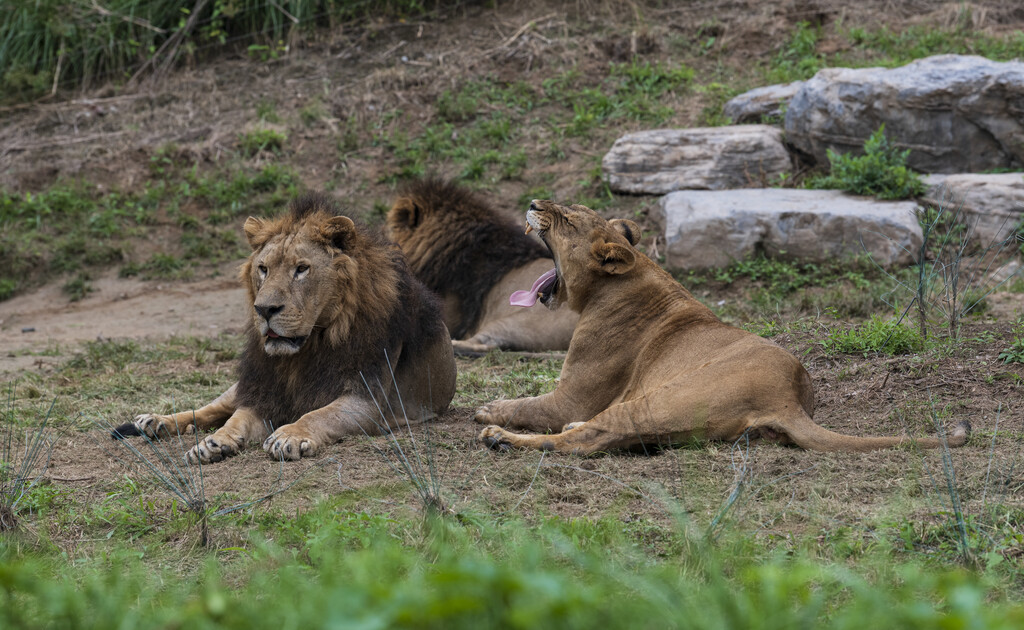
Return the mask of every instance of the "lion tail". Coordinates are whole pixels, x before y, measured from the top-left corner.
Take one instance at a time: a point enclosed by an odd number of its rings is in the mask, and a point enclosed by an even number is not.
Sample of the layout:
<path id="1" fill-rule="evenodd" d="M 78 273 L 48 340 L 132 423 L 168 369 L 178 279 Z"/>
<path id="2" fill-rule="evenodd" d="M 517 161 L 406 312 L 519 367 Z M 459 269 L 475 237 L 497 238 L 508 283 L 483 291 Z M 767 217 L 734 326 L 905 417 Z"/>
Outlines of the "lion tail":
<path id="1" fill-rule="evenodd" d="M 864 452 L 910 444 L 914 444 L 921 448 L 938 448 L 944 443 L 951 447 L 959 447 L 965 445 L 971 433 L 970 423 L 965 420 L 958 423 L 947 433 L 938 437 L 915 438 L 907 436 L 877 437 L 861 437 L 846 435 L 829 430 L 817 424 L 807 414 L 800 414 L 799 417 L 793 418 L 783 426 L 779 424 L 772 427 L 776 430 L 785 433 L 797 445 L 806 449 L 822 451 L 849 451 Z"/>

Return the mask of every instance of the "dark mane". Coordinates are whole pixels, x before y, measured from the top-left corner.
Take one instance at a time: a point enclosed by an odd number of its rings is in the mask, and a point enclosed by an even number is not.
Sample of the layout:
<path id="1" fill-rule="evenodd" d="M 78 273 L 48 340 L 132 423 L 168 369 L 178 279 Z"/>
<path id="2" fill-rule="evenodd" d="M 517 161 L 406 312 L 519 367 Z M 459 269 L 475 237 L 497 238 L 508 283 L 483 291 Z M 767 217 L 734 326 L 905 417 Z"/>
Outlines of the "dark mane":
<path id="1" fill-rule="evenodd" d="M 435 239 L 429 255 L 417 260 L 409 260 L 413 271 L 426 286 L 441 296 L 452 293 L 460 302 L 462 319 L 451 332 L 452 339 L 463 339 L 476 330 L 481 315 L 483 299 L 491 288 L 508 272 L 538 259 L 551 257 L 545 246 L 524 234 L 524 229 L 502 215 L 476 194 L 452 182 L 432 177 L 411 182 L 402 193 L 413 200 L 420 212 L 417 230 L 429 230 L 423 237 Z"/>
<path id="2" fill-rule="evenodd" d="M 289 205 L 289 211 L 292 218 L 296 222 L 305 219 L 319 211 L 326 212 L 334 217 L 343 214 L 343 210 L 334 199 L 325 193 L 314 191 L 304 193 L 292 201 Z"/>
<path id="3" fill-rule="evenodd" d="M 316 328 L 298 353 L 284 357 L 267 355 L 263 348 L 264 341 L 250 319 L 246 327 L 247 342 L 239 363 L 238 399 L 240 406 L 253 408 L 257 414 L 275 427 L 296 421 L 305 413 L 325 406 L 347 393 L 364 397 L 370 392 L 383 406 L 380 383 L 390 380 L 392 370 L 397 371 L 397 363 L 418 354 L 423 343 L 436 338 L 443 324 L 437 298 L 412 276 L 399 249 L 377 233 L 358 228 L 361 251 L 375 250 L 371 283 L 375 278 L 397 278 L 392 302 L 384 307 L 366 303 L 372 300 L 355 300 L 357 310 L 351 330 L 340 345 L 331 345 L 326 329 Z M 326 196 L 306 195 L 292 205 L 293 216 L 307 216 L 327 203 L 334 206 Z M 393 276 L 383 272 L 382 264 L 394 271 Z M 370 265 L 362 265 L 364 274 Z"/>

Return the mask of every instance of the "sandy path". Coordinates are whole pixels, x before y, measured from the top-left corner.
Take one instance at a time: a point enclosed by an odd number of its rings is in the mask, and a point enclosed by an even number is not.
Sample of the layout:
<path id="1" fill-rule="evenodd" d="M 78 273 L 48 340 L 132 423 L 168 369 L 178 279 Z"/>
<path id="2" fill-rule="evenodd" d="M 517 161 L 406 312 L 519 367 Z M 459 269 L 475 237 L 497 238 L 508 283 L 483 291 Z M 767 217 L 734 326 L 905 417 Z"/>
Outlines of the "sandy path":
<path id="1" fill-rule="evenodd" d="M 0 303 L 0 372 L 18 371 L 61 359 L 61 357 L 41 356 L 37 353 L 67 350 L 63 346 L 87 340 L 129 338 L 165 338 L 173 335 L 214 336 L 224 332 L 239 331 L 243 325 L 245 296 L 235 277 L 238 262 L 222 265 L 215 277 L 193 281 L 148 281 L 118 278 L 114 269 L 92 282 L 95 290 L 79 302 L 70 302 L 59 282 Z"/>

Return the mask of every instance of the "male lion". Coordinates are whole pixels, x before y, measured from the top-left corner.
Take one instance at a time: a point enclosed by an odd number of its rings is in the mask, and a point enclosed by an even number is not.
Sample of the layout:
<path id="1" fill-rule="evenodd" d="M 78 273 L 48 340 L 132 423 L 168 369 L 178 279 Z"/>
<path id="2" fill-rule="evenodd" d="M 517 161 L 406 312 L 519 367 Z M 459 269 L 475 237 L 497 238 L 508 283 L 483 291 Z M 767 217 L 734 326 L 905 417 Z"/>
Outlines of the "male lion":
<path id="1" fill-rule="evenodd" d="M 504 218 L 475 194 L 450 182 L 435 178 L 411 182 L 386 216 L 389 234 L 401 247 L 415 275 L 442 298 L 445 322 L 451 331 L 455 350 L 461 352 L 485 352 L 496 348 L 527 351 L 562 350 L 568 347 L 577 318 L 571 311 L 547 312 L 510 305 L 509 295 L 517 289 L 526 289 L 540 273 L 551 268 L 551 256 L 540 243 L 524 234 L 515 224 Z"/>
<path id="2" fill-rule="evenodd" d="M 237 383 L 211 403 L 197 410 L 166 415 L 144 414 L 116 430 L 115 436 L 143 433 L 153 438 L 177 434 L 194 425 L 200 429 L 221 427 L 186 454 L 190 462 L 214 463 L 239 452 L 247 442 L 262 441 L 264 450 L 274 458 L 297 460 L 348 435 L 381 433 L 384 423 L 423 421 L 445 411 L 455 392 L 455 365 L 450 340 L 434 296 L 411 275 L 398 248 L 343 217 L 325 195 L 309 194 L 292 202 L 289 213 L 278 219 L 247 218 L 243 228 L 253 252 L 239 272 L 253 306 Z"/>
<path id="3" fill-rule="evenodd" d="M 938 438 L 852 437 L 824 429 L 812 421 L 813 395 L 810 377 L 796 358 L 772 342 L 722 322 L 659 266 L 634 248 L 640 229 L 630 220 L 606 221 L 587 207 L 534 200 L 527 214 L 528 230 L 535 229 L 554 254 L 555 270 L 540 288 L 541 299 L 550 309 L 564 303 L 581 314 L 555 391 L 538 397 L 496 401 L 476 410 L 476 422 L 560 433 L 549 435 L 519 435 L 498 426 L 485 427 L 479 438 L 489 447 L 522 447 L 586 454 L 638 445 L 679 442 L 696 437 L 732 441 L 744 435 L 823 451 L 864 451 L 910 443 L 929 448 L 940 445 Z M 965 444 L 970 427 L 963 422 L 948 437 L 950 447 Z"/>

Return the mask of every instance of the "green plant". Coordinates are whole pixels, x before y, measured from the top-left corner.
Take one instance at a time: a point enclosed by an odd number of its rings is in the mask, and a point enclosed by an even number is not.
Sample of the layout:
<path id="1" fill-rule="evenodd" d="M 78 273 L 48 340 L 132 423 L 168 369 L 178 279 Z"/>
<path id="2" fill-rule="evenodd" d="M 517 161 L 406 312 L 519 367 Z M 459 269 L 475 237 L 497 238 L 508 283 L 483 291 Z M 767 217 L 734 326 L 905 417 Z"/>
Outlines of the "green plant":
<path id="1" fill-rule="evenodd" d="M 833 330 L 821 343 L 829 353 L 867 354 L 877 352 L 889 355 L 907 354 L 921 350 L 923 346 L 923 339 L 916 329 L 903 324 L 900 320 L 875 316 L 868 321 L 848 329 Z"/>
<path id="2" fill-rule="evenodd" d="M 257 117 L 260 121 L 264 121 L 270 123 L 280 123 L 281 119 L 276 110 L 276 106 L 273 102 L 266 100 L 260 100 L 256 106 L 256 111 Z"/>
<path id="3" fill-rule="evenodd" d="M 300 118 L 304 125 L 308 127 L 313 125 L 328 115 L 325 107 L 319 98 L 313 98 L 304 106 L 299 111 Z"/>
<path id="4" fill-rule="evenodd" d="M 12 296 L 18 287 L 17 281 L 11 278 L 0 278 L 0 301 L 6 300 Z"/>
<path id="5" fill-rule="evenodd" d="M 817 44 L 821 36 L 821 31 L 819 27 L 812 26 L 809 22 L 799 22 L 789 40 L 772 60 L 767 71 L 767 83 L 786 83 L 810 78 L 826 65 L 824 57 L 817 53 Z"/>
<path id="6" fill-rule="evenodd" d="M 859 195 L 870 195 L 885 199 L 900 199 L 916 197 L 924 193 L 924 185 L 919 175 L 905 166 L 910 150 L 900 151 L 889 143 L 882 124 L 864 143 L 864 155 L 839 154 L 831 150 L 827 151 L 831 167 L 830 174 L 806 179 L 807 188 L 826 189 L 839 189 Z"/>
<path id="7" fill-rule="evenodd" d="M 1024 363 L 1024 319 L 1018 318 L 1011 327 L 1012 341 L 1009 347 L 1000 352 L 998 358 L 1005 363 Z"/>
<path id="8" fill-rule="evenodd" d="M 287 139 L 287 135 L 284 132 L 272 129 L 256 129 L 251 131 L 239 134 L 239 146 L 243 154 L 249 156 L 253 156 L 263 151 L 268 151 L 274 153 L 278 153 L 283 147 Z"/>
<path id="9" fill-rule="evenodd" d="M 19 505 L 40 481 L 48 465 L 53 442 L 47 430 L 47 426 L 53 411 L 53 402 L 42 420 L 35 423 L 20 436 L 17 427 L 19 420 L 14 409 L 14 383 L 9 385 L 6 409 L 0 415 L 0 534 L 15 529 L 18 523 Z"/>
<path id="10" fill-rule="evenodd" d="M 992 266 L 995 261 L 1004 259 L 1006 253 L 1016 247 L 1016 235 L 1012 233 L 1001 240 L 984 246 L 971 241 L 966 217 L 961 206 L 951 210 L 945 205 L 919 212 L 918 219 L 922 228 L 923 238 L 916 255 L 918 262 L 912 279 L 900 280 L 889 274 L 896 282 L 896 287 L 912 295 L 914 299 L 901 311 L 904 316 L 915 306 L 920 335 L 926 338 L 933 313 L 938 315 L 950 338 L 959 338 L 962 319 L 970 313 L 981 313 L 987 306 L 985 299 L 992 292 L 1005 285 L 1018 276 L 1017 271 L 997 281 L 992 281 Z"/>
<path id="11" fill-rule="evenodd" d="M 67 294 L 71 302 L 79 301 L 95 290 L 90 283 L 90 276 L 86 273 L 80 272 L 62 286 L 63 291 Z"/>

